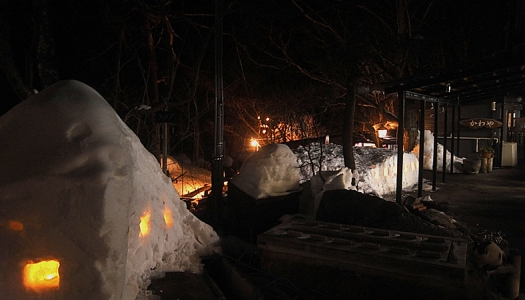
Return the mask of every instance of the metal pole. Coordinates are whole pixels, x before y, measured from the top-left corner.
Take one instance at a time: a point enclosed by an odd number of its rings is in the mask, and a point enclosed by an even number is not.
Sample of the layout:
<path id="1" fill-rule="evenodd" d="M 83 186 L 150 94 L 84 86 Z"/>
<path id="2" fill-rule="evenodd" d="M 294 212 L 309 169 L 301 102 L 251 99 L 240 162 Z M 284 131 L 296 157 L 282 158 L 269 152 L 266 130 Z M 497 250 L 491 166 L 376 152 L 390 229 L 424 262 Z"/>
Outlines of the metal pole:
<path id="1" fill-rule="evenodd" d="M 214 148 L 215 148 L 212 167 L 212 202 L 210 206 L 213 217 L 213 225 L 219 233 L 222 229 L 222 210 L 223 206 L 222 191 L 224 183 L 223 166 L 223 124 L 224 126 L 223 104 L 223 22 L 222 0 L 215 0 L 215 20 L 216 24 L 215 33 L 215 135 Z"/>
<path id="2" fill-rule="evenodd" d="M 405 91 L 400 91 L 398 94 L 398 121 L 397 144 L 398 148 L 397 155 L 398 155 L 397 160 L 397 167 L 396 190 L 396 202 L 401 205 L 402 203 L 402 191 L 403 187 L 402 183 L 403 175 L 402 177 L 403 165 L 403 157 L 404 151 L 403 147 L 404 141 L 404 119 L 406 99 L 406 95 Z"/>
<path id="3" fill-rule="evenodd" d="M 168 146 L 168 124 L 164 122 L 162 127 L 163 129 L 163 145 L 162 164 L 163 168 L 162 169 L 164 174 L 168 176 L 167 166 Z"/>
<path id="4" fill-rule="evenodd" d="M 437 147 L 438 126 L 438 125 L 439 103 L 440 102 L 436 102 L 434 108 L 434 133 L 433 154 L 433 165 L 432 170 L 433 174 L 432 185 L 432 190 L 435 191 L 437 190 L 436 182 L 437 172 L 437 152 L 438 154 Z"/>
<path id="5" fill-rule="evenodd" d="M 424 158 L 424 148 L 425 126 L 425 117 L 426 101 L 422 100 L 424 101 L 421 101 L 419 127 L 419 159 L 418 182 L 418 198 L 422 197 L 423 180 Z"/>
<path id="6" fill-rule="evenodd" d="M 453 105 L 452 108 L 452 120 L 451 139 L 451 149 L 450 154 L 451 152 L 450 158 L 451 162 L 450 171 L 451 175 L 453 172 L 454 152 L 455 140 L 455 128 L 456 120 L 455 116 L 456 110 L 456 105 Z"/>
<path id="7" fill-rule="evenodd" d="M 443 135 L 444 139 L 443 144 L 443 157 L 442 176 L 442 182 L 445 182 L 446 176 L 446 163 L 447 157 L 446 153 L 447 149 L 447 141 L 448 143 L 447 137 L 448 125 L 447 127 L 448 117 L 448 104 L 444 104 L 444 124 Z"/>
<path id="8" fill-rule="evenodd" d="M 457 131 L 457 137 L 458 141 L 456 149 L 456 156 L 459 156 L 460 142 L 460 138 L 461 134 L 460 129 L 461 126 L 458 125 Z M 460 101 L 458 98 L 458 124 L 461 119 L 461 108 Z"/>

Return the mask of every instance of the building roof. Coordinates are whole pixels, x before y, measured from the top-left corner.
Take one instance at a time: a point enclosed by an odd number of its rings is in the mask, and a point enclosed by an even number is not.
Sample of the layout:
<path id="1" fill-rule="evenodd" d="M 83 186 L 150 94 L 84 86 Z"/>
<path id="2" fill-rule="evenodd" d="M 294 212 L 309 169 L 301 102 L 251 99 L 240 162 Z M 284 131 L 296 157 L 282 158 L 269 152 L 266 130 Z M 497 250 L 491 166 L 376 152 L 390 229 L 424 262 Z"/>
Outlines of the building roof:
<path id="1" fill-rule="evenodd" d="M 463 105 L 501 97 L 508 95 L 525 95 L 525 51 L 504 52 L 481 60 L 472 62 L 453 68 L 438 70 L 381 83 L 385 93 L 396 93 L 402 91 L 407 91 L 407 98 L 430 100 L 437 99 L 455 104 Z M 447 92 L 447 85 L 451 86 Z"/>

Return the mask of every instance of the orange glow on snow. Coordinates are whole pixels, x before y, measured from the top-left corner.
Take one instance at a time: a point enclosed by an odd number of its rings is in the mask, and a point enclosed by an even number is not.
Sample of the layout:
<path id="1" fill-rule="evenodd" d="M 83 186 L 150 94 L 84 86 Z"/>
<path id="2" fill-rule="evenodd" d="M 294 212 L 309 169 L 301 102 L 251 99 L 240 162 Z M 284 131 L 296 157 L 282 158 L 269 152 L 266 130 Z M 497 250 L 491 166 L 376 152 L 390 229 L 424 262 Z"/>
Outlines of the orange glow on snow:
<path id="1" fill-rule="evenodd" d="M 171 210 L 169 208 L 165 207 L 163 214 L 164 219 L 165 223 L 166 224 L 168 228 L 172 227 L 173 223 L 173 218 Z"/>
<path id="2" fill-rule="evenodd" d="M 23 224 L 21 222 L 17 221 L 9 220 L 8 225 L 9 229 L 13 230 L 14 231 L 22 231 L 24 228 Z"/>
<path id="3" fill-rule="evenodd" d="M 58 289 L 60 280 L 59 271 L 60 262 L 53 260 L 49 260 L 47 261 L 43 261 L 36 263 L 31 262 L 27 263 L 24 269 L 24 284 L 26 288 L 35 290 L 36 291 L 40 291 L 44 289 Z"/>
<path id="4" fill-rule="evenodd" d="M 150 212 L 146 212 L 140 219 L 140 225 L 139 223 L 140 231 L 140 236 L 142 236 L 143 237 L 148 235 L 150 231 L 150 220 L 151 214 Z"/>

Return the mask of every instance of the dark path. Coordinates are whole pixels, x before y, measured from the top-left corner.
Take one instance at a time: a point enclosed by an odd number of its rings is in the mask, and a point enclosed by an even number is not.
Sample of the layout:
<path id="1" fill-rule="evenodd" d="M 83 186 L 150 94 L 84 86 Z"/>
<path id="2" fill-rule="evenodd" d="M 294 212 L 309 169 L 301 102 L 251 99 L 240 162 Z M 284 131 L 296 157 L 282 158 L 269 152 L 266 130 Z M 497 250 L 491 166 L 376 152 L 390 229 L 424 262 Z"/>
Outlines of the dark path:
<path id="1" fill-rule="evenodd" d="M 525 257 L 525 164 L 519 164 L 514 167 L 494 169 L 491 173 L 468 174 L 446 174 L 445 182 L 442 181 L 442 173 L 437 173 L 437 191 L 433 192 L 424 191 L 423 196 L 429 195 L 435 201 L 444 201 L 449 202 L 449 210 L 447 214 L 466 226 L 474 234 L 485 230 L 497 232 L 501 232 L 509 243 L 509 247 L 517 249 Z M 521 275 L 520 293 L 525 293 L 525 276 Z M 424 179 L 432 180 L 432 172 L 424 170 Z M 525 259 L 522 259 L 522 274 L 525 269 Z"/>

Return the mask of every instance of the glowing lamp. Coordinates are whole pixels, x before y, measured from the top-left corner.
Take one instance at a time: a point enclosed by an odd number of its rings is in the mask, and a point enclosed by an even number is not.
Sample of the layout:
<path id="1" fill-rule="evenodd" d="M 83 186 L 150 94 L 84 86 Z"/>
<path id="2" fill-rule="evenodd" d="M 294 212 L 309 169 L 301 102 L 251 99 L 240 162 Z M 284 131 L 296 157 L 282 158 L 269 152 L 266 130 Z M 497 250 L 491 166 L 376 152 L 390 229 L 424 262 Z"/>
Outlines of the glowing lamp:
<path id="1" fill-rule="evenodd" d="M 139 223 L 140 231 L 140 236 L 146 236 L 149 234 L 150 228 L 150 219 L 151 215 L 149 212 L 140 218 L 140 225 Z"/>
<path id="2" fill-rule="evenodd" d="M 257 140 L 252 138 L 250 142 L 251 146 L 255 148 L 257 152 L 259 149 L 260 145 Z"/>
<path id="3" fill-rule="evenodd" d="M 23 277 L 24 284 L 27 289 L 32 289 L 36 291 L 40 291 L 46 289 L 58 289 L 60 280 L 59 269 L 60 263 L 55 260 L 49 260 L 47 261 L 43 261 L 36 263 L 28 262 L 24 268 Z"/>
<path id="4" fill-rule="evenodd" d="M 385 138 L 387 135 L 388 131 L 382 124 L 377 131 L 379 139 L 380 138 Z"/>
<path id="5" fill-rule="evenodd" d="M 173 223 L 173 218 L 172 213 L 170 209 L 166 207 L 163 213 L 164 221 L 168 228 L 172 227 Z"/>

